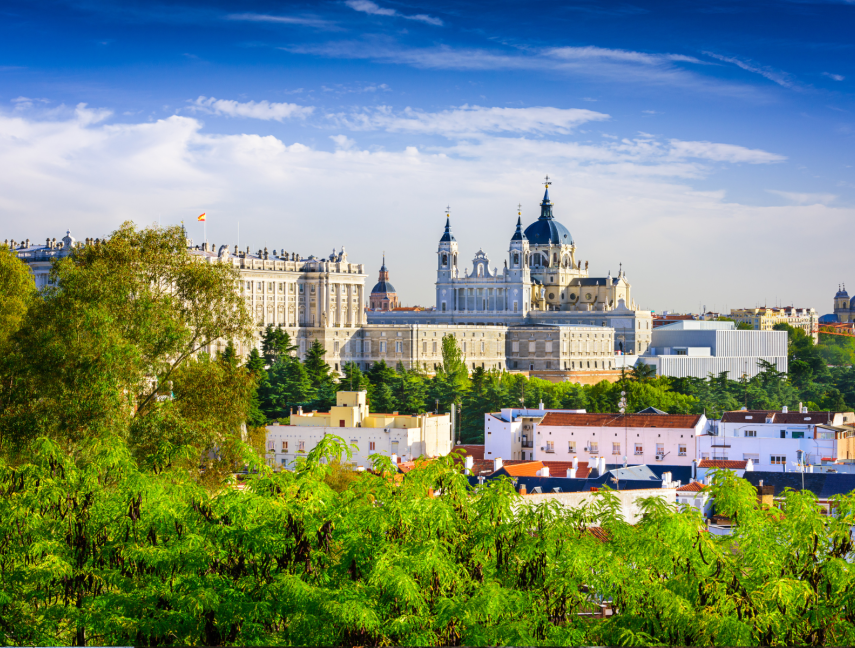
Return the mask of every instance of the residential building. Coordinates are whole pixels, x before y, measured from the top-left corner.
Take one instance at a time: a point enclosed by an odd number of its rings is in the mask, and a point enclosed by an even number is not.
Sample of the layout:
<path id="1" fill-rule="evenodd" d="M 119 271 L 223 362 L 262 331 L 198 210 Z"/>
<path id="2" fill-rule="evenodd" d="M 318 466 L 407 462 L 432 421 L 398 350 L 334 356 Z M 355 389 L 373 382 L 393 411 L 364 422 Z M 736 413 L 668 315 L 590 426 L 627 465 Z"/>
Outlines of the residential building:
<path id="1" fill-rule="evenodd" d="M 705 430 L 707 421 L 704 415 L 636 414 L 594 414 L 570 410 L 522 409 L 507 408 L 495 413 L 485 414 L 485 459 L 501 458 L 531 460 L 597 463 L 602 457 L 609 464 L 621 465 L 654 464 L 691 466 L 696 454 L 696 440 Z"/>
<path id="2" fill-rule="evenodd" d="M 763 410 L 744 410 L 725 412 L 720 420 L 710 424 L 710 433 L 698 438 L 698 455 L 700 459 L 743 461 L 751 460 L 755 471 L 793 471 L 795 464 L 807 465 L 820 464 L 825 460 L 835 460 L 838 455 L 838 428 L 846 429 L 855 423 L 855 415 L 851 412 L 810 412 L 801 407 L 796 412 Z"/>
<path id="3" fill-rule="evenodd" d="M 771 331 L 776 324 L 783 323 L 804 330 L 806 334 L 812 337 L 815 343 L 818 343 L 819 325 L 819 317 L 814 308 L 798 308 L 790 306 L 786 307 L 767 307 L 732 309 L 729 315 L 737 324 L 742 323 L 750 325 L 756 330 Z"/>
<path id="4" fill-rule="evenodd" d="M 710 517 L 713 507 L 713 499 L 704 483 L 698 481 L 694 481 L 676 488 L 676 502 L 680 510 L 687 509 L 695 509 L 706 519 Z"/>
<path id="5" fill-rule="evenodd" d="M 352 454 L 350 462 L 353 467 L 372 468 L 370 455 L 379 454 L 389 456 L 395 461 L 406 461 L 421 457 L 434 457 L 447 455 L 452 447 L 450 414 L 425 414 L 377 413 L 369 412 L 366 391 L 340 391 L 337 395 L 336 405 L 327 412 L 304 412 L 300 410 L 291 416 L 289 425 L 268 425 L 266 438 L 268 463 L 290 469 L 294 467 L 298 457 L 306 457 L 326 435 L 337 435 L 350 445 Z"/>
<path id="6" fill-rule="evenodd" d="M 761 371 L 760 360 L 771 363 L 778 371 L 786 372 L 788 368 L 787 343 L 787 333 L 783 331 L 754 331 L 736 330 L 734 322 L 684 320 L 659 327 L 652 331 L 651 345 L 638 360 L 654 367 L 658 376 L 663 376 L 704 378 L 727 371 L 730 378 L 736 379 L 742 376 L 752 377 Z"/>

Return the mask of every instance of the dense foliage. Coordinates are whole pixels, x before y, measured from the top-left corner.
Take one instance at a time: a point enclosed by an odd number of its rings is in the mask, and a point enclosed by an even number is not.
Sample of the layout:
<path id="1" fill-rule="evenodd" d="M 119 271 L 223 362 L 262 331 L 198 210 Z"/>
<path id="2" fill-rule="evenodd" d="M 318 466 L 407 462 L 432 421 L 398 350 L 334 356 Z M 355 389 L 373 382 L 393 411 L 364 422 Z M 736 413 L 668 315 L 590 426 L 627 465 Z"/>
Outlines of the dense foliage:
<path id="1" fill-rule="evenodd" d="M 211 494 L 185 471 L 143 471 L 123 444 L 91 443 L 72 456 L 45 438 L 33 443 L 31 461 L 14 467 L 0 462 L 0 644 L 194 645 L 247 644 L 278 645 L 794 645 L 851 644 L 855 639 L 855 579 L 850 531 L 855 521 L 855 496 L 837 499 L 837 517 L 822 516 L 811 493 L 788 493 L 781 511 L 758 508 L 755 489 L 725 471 L 711 487 L 720 511 L 737 521 L 733 538 L 711 536 L 695 511 L 679 512 L 659 498 L 645 500 L 643 520 L 633 526 L 622 519 L 617 494 L 604 490 L 586 507 L 568 510 L 553 503 L 524 504 L 508 481 L 494 481 L 476 491 L 448 458 L 423 464 L 402 481 L 391 476 L 387 457 L 377 460 L 378 474 L 350 474 L 350 481 L 337 480 L 328 461 L 346 449 L 342 440 L 329 436 L 295 472 L 273 472 L 259 463 L 256 474 Z M 602 603 L 616 612 L 604 619 L 592 618 Z M 605 542 L 586 530 L 594 522 L 604 529 Z"/>

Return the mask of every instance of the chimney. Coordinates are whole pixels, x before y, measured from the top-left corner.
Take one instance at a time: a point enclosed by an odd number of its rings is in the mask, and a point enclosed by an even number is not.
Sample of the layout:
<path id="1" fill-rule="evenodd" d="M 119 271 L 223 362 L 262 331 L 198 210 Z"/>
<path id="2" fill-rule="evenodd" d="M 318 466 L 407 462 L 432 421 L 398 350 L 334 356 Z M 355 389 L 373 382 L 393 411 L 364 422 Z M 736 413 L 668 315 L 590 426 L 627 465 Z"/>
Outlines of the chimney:
<path id="1" fill-rule="evenodd" d="M 539 404 L 539 409 L 542 410 L 544 410 L 544 404 L 541 400 Z"/>
<path id="2" fill-rule="evenodd" d="M 605 474 L 606 470 L 606 461 L 605 457 L 600 457 L 598 460 L 598 466 L 599 472 L 601 476 Z"/>
<path id="3" fill-rule="evenodd" d="M 297 410 L 297 414 L 298 416 L 302 416 L 303 415 L 302 406 L 298 406 Z"/>
<path id="4" fill-rule="evenodd" d="M 785 404 L 782 408 L 782 413 L 786 414 L 787 412 L 788 414 L 788 408 Z"/>
<path id="5" fill-rule="evenodd" d="M 577 469 L 578 468 L 574 467 L 572 468 L 568 468 L 567 471 L 567 478 L 576 478 Z"/>
<path id="6" fill-rule="evenodd" d="M 752 471 L 754 470 L 753 460 L 752 459 L 748 459 L 746 463 L 745 472 Z"/>
<path id="7" fill-rule="evenodd" d="M 758 486 L 757 488 L 758 500 L 757 502 L 770 508 L 774 507 L 774 486 Z"/>
<path id="8" fill-rule="evenodd" d="M 572 461 L 572 466 L 574 470 L 577 469 L 578 469 L 578 457 L 574 457 Z"/>
<path id="9" fill-rule="evenodd" d="M 464 464 L 464 474 L 469 475 L 474 467 L 474 458 L 471 456 L 466 456 Z"/>
<path id="10" fill-rule="evenodd" d="M 390 457 L 390 459 L 393 464 L 394 465 L 398 463 L 398 459 L 397 454 L 391 454 Z"/>
<path id="11" fill-rule="evenodd" d="M 544 466 L 540 471 L 538 471 L 541 477 L 549 477 L 550 475 L 550 471 L 548 466 Z"/>
<path id="12" fill-rule="evenodd" d="M 503 464 L 502 459 L 501 457 L 496 457 L 494 460 L 494 471 L 496 471 L 502 468 Z"/>
<path id="13" fill-rule="evenodd" d="M 801 414 L 802 413 L 804 412 L 803 403 L 799 401 L 798 410 Z"/>
<path id="14" fill-rule="evenodd" d="M 519 490 L 519 494 L 524 496 L 525 495 L 527 494 L 527 490 L 525 484 L 521 484 Z"/>

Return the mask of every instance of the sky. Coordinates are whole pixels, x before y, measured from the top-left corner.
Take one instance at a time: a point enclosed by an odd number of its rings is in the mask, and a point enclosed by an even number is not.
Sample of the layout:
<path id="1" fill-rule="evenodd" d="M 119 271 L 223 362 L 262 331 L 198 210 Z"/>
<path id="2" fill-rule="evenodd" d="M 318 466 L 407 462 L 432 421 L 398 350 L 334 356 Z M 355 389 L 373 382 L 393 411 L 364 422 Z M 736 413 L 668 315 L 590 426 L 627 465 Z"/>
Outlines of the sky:
<path id="1" fill-rule="evenodd" d="M 142 226 L 184 224 L 197 244 L 204 236 L 196 215 L 207 212 L 207 238 L 211 243 L 323 256 L 344 246 L 350 261 L 365 264 L 369 289 L 376 280 L 383 252 L 402 305 L 433 305 L 437 245 L 449 209 L 463 264 L 481 249 L 501 269 L 520 205 L 524 225 L 536 219 L 547 173 L 556 218 L 568 228 L 593 277 L 625 269 L 639 308 L 684 312 L 792 304 L 829 312 L 839 283 L 855 284 L 851 240 L 855 210 L 855 0 L 656 2 L 609 1 L 519 2 L 341 0 L 304 3 L 249 0 L 210 2 L 3 0 L 0 17 L 0 240 L 104 237 L 128 219 Z"/>

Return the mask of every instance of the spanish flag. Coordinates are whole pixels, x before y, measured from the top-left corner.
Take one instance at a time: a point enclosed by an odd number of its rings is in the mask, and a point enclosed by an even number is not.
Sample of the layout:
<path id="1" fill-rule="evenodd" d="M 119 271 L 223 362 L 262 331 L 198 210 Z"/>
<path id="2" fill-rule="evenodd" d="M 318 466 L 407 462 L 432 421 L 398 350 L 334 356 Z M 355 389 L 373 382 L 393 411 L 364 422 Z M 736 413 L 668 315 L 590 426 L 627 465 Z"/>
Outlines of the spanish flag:
<path id="1" fill-rule="evenodd" d="M 206 213 L 202 213 L 202 214 L 198 216 L 197 221 L 206 221 Z"/>

